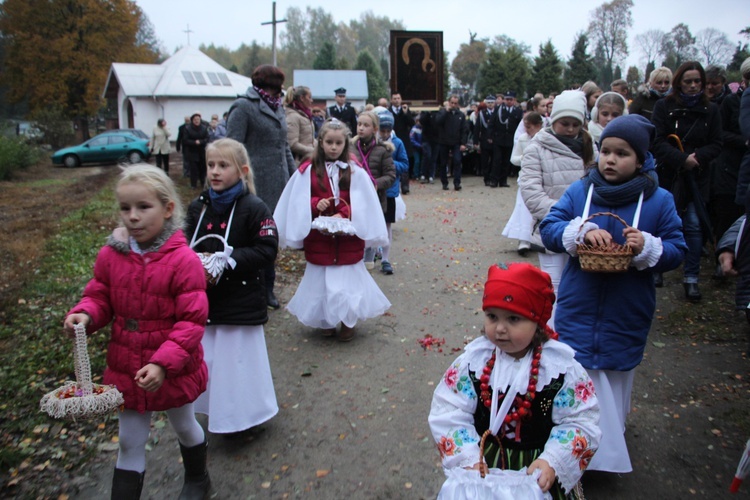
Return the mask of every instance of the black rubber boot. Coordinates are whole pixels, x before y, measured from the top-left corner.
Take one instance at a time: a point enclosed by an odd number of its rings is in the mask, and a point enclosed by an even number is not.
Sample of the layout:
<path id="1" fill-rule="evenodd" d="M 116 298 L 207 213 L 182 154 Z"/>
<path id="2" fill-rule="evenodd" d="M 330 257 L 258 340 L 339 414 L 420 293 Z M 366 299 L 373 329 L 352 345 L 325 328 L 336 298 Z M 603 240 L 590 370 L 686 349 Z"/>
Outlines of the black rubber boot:
<path id="1" fill-rule="evenodd" d="M 145 473 L 115 468 L 112 481 L 111 500 L 139 500 L 141 495 Z"/>
<path id="2" fill-rule="evenodd" d="M 210 483 L 210 479 L 207 467 L 207 441 L 193 447 L 188 448 L 180 444 L 181 453 L 185 470 L 185 476 L 184 485 L 179 496 L 179 500 L 203 500 L 209 497 Z"/>

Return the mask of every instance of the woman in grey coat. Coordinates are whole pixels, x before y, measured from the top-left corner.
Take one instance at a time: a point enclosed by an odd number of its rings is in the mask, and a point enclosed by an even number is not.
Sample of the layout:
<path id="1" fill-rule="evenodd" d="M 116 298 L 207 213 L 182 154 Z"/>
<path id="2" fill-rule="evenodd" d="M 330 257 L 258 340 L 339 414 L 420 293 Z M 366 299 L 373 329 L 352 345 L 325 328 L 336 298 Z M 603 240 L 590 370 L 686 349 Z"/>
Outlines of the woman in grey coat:
<path id="1" fill-rule="evenodd" d="M 261 65 L 254 70 L 251 77 L 253 85 L 247 90 L 246 94 L 238 97 L 230 108 L 227 120 L 227 136 L 244 144 L 249 156 L 254 175 L 257 194 L 273 213 L 280 196 L 290 176 L 297 167 L 287 141 L 287 125 L 282 100 L 281 92 L 285 77 L 283 71 L 273 65 Z M 265 277 L 269 307 L 277 309 L 281 306 L 274 294 L 275 270 L 273 265 L 266 269 Z"/>

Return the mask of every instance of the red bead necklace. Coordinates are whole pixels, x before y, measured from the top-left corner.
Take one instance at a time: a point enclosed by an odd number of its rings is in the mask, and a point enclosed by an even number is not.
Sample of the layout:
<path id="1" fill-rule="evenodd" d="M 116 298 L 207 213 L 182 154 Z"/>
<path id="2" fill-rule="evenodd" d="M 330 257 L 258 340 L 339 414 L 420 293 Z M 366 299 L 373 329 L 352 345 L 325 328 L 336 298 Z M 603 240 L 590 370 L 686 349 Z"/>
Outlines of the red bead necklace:
<path id="1" fill-rule="evenodd" d="M 520 441 L 520 425 L 522 420 L 527 420 L 531 418 L 531 410 L 532 402 L 535 398 L 542 350 L 542 344 L 538 344 L 534 349 L 530 371 L 529 382 L 525 396 L 516 395 L 514 402 L 504 419 L 504 425 L 509 426 L 512 422 L 516 422 L 515 431 L 515 440 Z M 480 379 L 480 399 L 486 408 L 491 408 L 492 402 L 492 390 L 489 384 L 491 375 L 496 359 L 496 353 L 494 352 L 487 362 Z M 505 394 L 498 391 L 498 398 L 499 404 L 504 399 Z"/>

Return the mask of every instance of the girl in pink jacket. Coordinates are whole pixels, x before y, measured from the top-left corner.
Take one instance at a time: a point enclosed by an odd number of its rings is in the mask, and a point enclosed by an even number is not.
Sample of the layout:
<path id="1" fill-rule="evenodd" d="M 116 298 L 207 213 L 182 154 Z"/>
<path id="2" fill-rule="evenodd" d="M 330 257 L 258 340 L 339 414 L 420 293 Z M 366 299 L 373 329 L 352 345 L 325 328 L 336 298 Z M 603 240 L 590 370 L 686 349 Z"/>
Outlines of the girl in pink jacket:
<path id="1" fill-rule="evenodd" d="M 64 329 L 71 334 L 76 324 L 83 324 L 92 333 L 112 323 L 103 383 L 115 385 L 124 395 L 124 410 L 119 413 L 119 452 L 112 484 L 112 498 L 139 499 L 142 490 L 146 460 L 145 449 L 149 434 L 152 411 L 165 411 L 179 439 L 186 475 L 180 498 L 203 498 L 211 485 L 205 462 L 207 444 L 204 433 L 194 416 L 193 401 L 206 389 L 207 373 L 201 342 L 208 313 L 208 304 L 205 291 L 206 281 L 202 265 L 195 252 L 190 249 L 181 230 L 183 210 L 172 182 L 162 170 L 142 163 L 125 169 L 116 186 L 116 194 L 122 225 L 115 230 L 97 256 L 93 278 L 85 288 L 82 299 L 68 314 L 64 322 Z"/>

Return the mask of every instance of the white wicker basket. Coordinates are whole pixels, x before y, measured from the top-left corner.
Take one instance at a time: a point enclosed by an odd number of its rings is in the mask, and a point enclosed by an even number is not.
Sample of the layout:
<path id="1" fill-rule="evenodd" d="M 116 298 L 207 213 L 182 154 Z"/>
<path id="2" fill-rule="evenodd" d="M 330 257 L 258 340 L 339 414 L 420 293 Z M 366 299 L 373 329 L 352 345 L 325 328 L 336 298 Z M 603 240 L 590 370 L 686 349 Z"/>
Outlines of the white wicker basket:
<path id="1" fill-rule="evenodd" d="M 91 372 L 90 361 L 87 350 L 86 327 L 79 323 L 75 327 L 75 338 L 74 357 L 76 381 L 67 381 L 63 386 L 44 395 L 40 402 L 40 411 L 45 412 L 54 418 L 62 418 L 74 420 L 96 417 L 116 411 L 124 402 L 123 396 L 115 386 L 91 383 Z"/>

